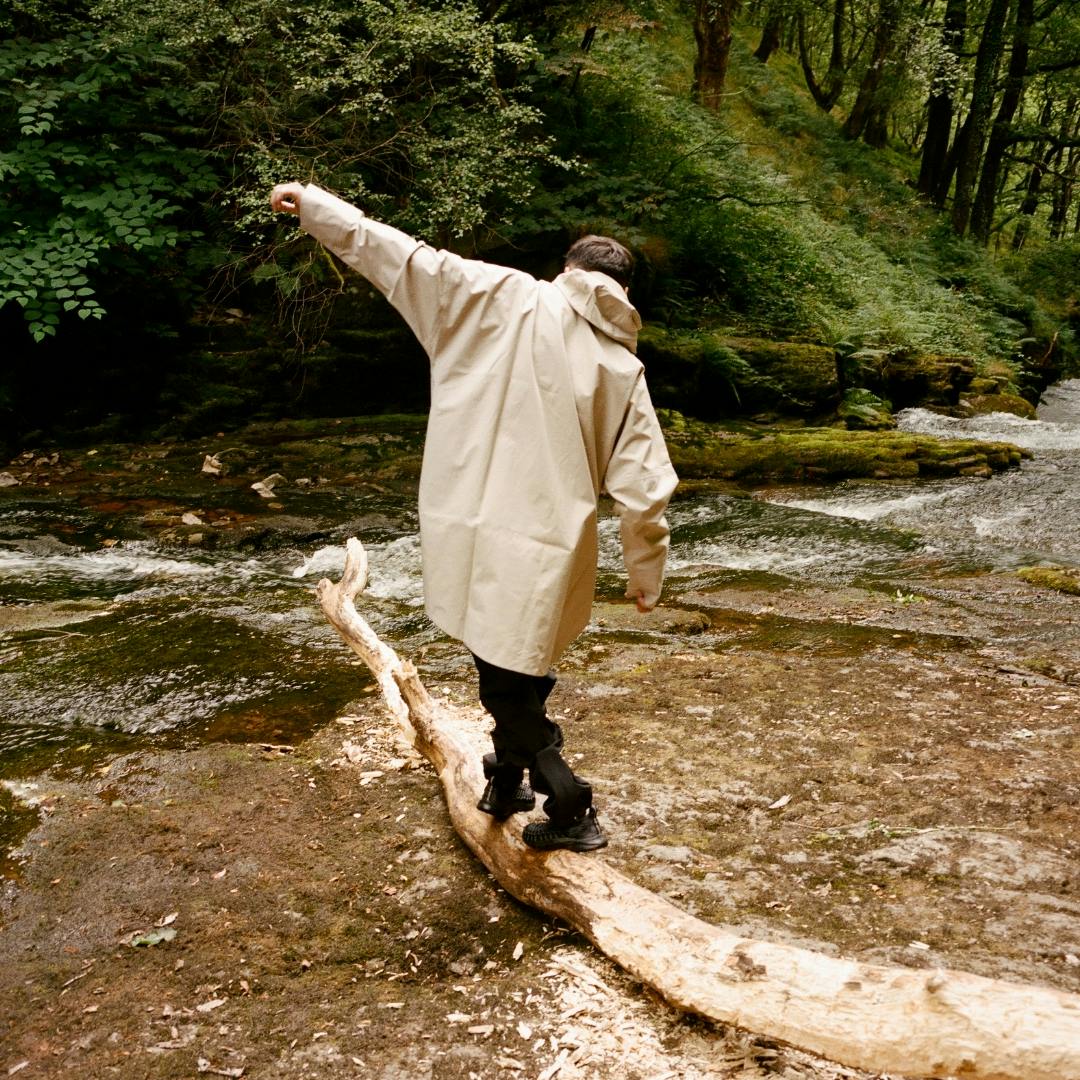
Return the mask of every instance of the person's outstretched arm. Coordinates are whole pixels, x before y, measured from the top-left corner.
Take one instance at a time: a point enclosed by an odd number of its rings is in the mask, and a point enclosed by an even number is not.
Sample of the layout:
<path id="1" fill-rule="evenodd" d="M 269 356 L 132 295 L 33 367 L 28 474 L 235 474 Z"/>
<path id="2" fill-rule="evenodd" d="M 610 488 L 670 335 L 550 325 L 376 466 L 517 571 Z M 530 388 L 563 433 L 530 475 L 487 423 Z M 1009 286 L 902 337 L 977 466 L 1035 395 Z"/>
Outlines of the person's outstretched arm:
<path id="1" fill-rule="evenodd" d="M 441 341 L 461 325 L 469 305 L 483 304 L 502 282 L 513 279 L 533 280 L 518 271 L 462 257 L 432 247 L 395 228 L 367 217 L 361 210 L 314 185 L 288 183 L 274 186 L 270 198 L 272 210 L 299 215 L 301 227 L 365 278 L 397 308 L 430 355 L 437 353 Z"/>
<path id="2" fill-rule="evenodd" d="M 604 488 L 614 501 L 619 515 L 624 559 L 628 576 L 627 597 L 636 600 L 639 611 L 646 612 L 655 607 L 661 593 L 669 541 L 669 529 L 664 513 L 678 481 L 667 452 L 666 445 L 642 375 L 635 387 L 618 440 L 605 474 Z"/>

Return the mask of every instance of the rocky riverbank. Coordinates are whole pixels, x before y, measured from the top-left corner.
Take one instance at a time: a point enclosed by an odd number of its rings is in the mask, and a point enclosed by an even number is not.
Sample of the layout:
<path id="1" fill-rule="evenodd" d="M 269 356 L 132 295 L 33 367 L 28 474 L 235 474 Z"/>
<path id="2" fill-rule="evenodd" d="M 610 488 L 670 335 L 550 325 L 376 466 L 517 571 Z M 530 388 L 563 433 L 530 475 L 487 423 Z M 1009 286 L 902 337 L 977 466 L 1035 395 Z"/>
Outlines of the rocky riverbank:
<path id="1" fill-rule="evenodd" d="M 9 781 L 2 802 L 19 847 L 4 884 L 0 938 L 5 1003 L 3 1067 L 21 1076 L 220 1076 L 433 1078 L 778 1077 L 823 1080 L 861 1075 L 749 1036 L 680 1017 L 639 990 L 573 934 L 512 902 L 454 838 L 433 773 L 391 738 L 370 682 L 357 670 L 355 698 L 311 735 L 283 741 L 137 748 L 123 754 L 88 743 Z M 592 778 L 611 847 L 602 854 L 631 876 L 703 917 L 752 935 L 889 964 L 951 967 L 1080 992 L 1080 788 L 1075 769 L 1080 708 L 1080 616 L 1074 596 L 1005 574 L 957 572 L 923 561 L 884 585 L 814 585 L 759 573 L 704 575 L 644 620 L 624 604 L 598 603 L 591 626 L 566 655 L 552 702 L 580 772 Z M 10 465 L 23 505 L 57 495 L 92 513 L 98 543 L 149 539 L 190 549 L 232 543 L 256 552 L 287 539 L 322 542 L 340 534 L 347 490 L 409 492 L 421 452 L 416 420 L 387 417 L 374 429 L 349 420 L 303 432 L 288 424 L 194 445 L 106 448 Z M 467 656 L 433 668 L 416 656 L 433 689 L 467 710 L 476 706 Z M 17 645 L 34 605 L 7 605 L 6 642 Z"/>

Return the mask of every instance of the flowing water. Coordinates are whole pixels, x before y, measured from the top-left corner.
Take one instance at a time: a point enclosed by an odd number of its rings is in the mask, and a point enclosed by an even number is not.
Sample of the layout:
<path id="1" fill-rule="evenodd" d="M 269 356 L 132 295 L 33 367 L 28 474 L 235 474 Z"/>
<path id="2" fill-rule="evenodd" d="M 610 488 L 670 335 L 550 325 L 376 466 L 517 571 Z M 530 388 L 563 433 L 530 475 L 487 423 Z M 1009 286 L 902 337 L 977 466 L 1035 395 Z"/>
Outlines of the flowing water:
<path id="1" fill-rule="evenodd" d="M 898 418 L 901 429 L 948 438 L 973 438 L 1009 442 L 1031 451 L 1034 456 L 1020 467 L 987 480 L 979 479 L 877 483 L 845 482 L 826 488 L 807 488 L 769 493 L 767 499 L 790 509 L 864 522 L 873 526 L 912 530 L 924 540 L 926 552 L 940 553 L 948 559 L 969 559 L 999 569 L 1045 561 L 1080 567 L 1080 380 L 1069 380 L 1047 390 L 1034 421 L 1001 412 L 964 421 L 917 409 L 903 411 Z M 857 556 L 858 547 L 848 553 Z"/>
<path id="2" fill-rule="evenodd" d="M 119 749 L 210 740 L 290 741 L 333 718 L 370 684 L 324 621 L 311 593 L 317 579 L 338 574 L 344 557 L 341 544 L 204 551 L 109 539 L 110 523 L 70 501 L 6 490 L 0 500 L 0 776 L 24 776 L 51 762 L 90 763 Z M 1034 422 L 999 414 L 974 420 L 954 420 L 916 409 L 900 415 L 904 429 L 946 436 L 1005 439 L 1035 453 L 1020 469 L 988 479 L 857 483 L 760 491 L 752 497 L 698 496 L 674 503 L 668 598 L 733 580 L 789 579 L 835 583 L 885 584 L 911 575 L 971 568 L 1007 568 L 1044 559 L 1080 567 L 1080 379 L 1050 389 Z M 414 505 L 380 494 L 336 505 L 336 537 L 360 534 L 371 556 L 371 581 L 363 609 L 377 631 L 436 674 L 461 668 L 462 654 L 427 623 L 424 614 Z M 615 521 L 601 523 L 601 595 L 621 595 L 620 555 Z"/>

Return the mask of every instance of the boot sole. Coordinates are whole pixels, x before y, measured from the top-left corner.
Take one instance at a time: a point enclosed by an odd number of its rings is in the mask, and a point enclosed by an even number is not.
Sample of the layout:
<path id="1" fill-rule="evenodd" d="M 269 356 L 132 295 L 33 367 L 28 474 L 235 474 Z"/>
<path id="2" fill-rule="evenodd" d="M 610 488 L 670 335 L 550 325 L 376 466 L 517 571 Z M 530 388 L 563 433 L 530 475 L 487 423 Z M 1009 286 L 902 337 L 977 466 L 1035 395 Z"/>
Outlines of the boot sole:
<path id="1" fill-rule="evenodd" d="M 548 843 L 535 843 L 523 835 L 523 842 L 532 849 L 540 851 L 553 850 L 567 850 L 582 853 L 602 849 L 608 845 L 608 839 L 604 836 L 578 840 L 572 839 Z"/>

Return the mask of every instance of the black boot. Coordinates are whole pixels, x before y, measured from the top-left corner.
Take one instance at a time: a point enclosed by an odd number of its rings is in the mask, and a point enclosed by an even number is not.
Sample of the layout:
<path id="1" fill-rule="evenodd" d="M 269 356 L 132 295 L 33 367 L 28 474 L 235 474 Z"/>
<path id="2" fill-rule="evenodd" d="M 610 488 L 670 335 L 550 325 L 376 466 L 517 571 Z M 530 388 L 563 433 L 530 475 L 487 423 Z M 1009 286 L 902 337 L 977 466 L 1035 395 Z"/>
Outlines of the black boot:
<path id="1" fill-rule="evenodd" d="M 580 852 L 596 850 L 607 846 L 608 840 L 596 821 L 596 810 L 591 807 L 577 820 L 561 825 L 550 822 L 536 822 L 526 825 L 522 834 L 522 839 L 527 846 L 539 850 L 563 849 Z"/>
<path id="2" fill-rule="evenodd" d="M 501 821 L 515 813 L 531 811 L 535 806 L 535 797 L 531 787 L 523 781 L 524 768 L 499 763 L 495 754 L 486 754 L 483 759 L 484 774 L 488 781 L 483 794 L 477 804 L 479 810 Z"/>

